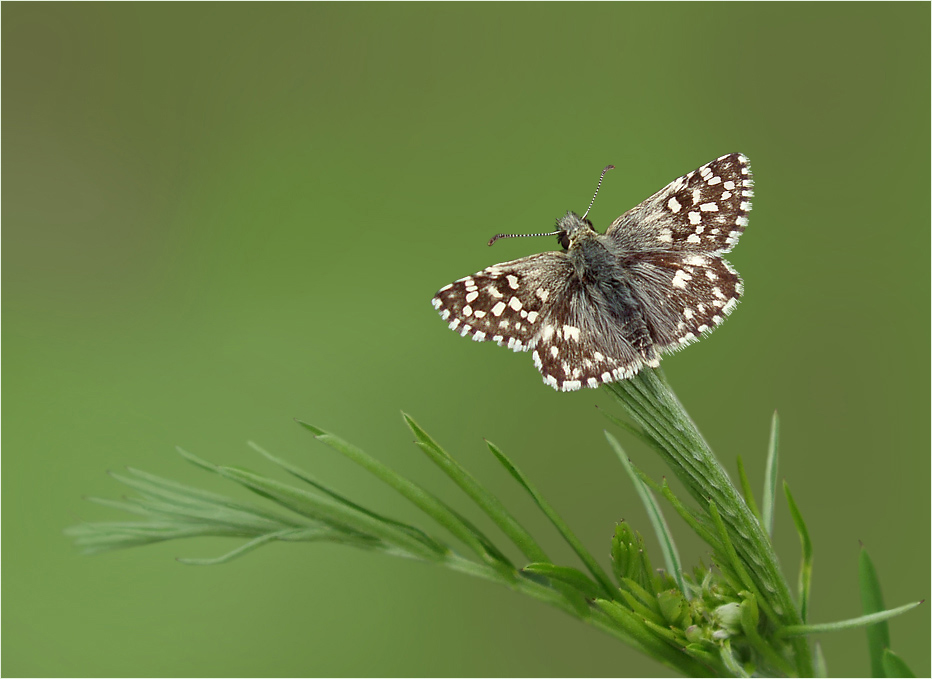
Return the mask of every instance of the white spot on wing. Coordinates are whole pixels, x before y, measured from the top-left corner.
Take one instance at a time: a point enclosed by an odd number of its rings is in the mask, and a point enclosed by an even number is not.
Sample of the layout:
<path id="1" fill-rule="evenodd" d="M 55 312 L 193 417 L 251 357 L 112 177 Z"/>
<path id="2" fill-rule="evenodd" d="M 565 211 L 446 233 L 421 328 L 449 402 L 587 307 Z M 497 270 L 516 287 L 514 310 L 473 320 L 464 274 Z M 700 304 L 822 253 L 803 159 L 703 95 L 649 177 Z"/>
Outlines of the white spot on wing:
<path id="1" fill-rule="evenodd" d="M 693 278 L 683 270 L 678 270 L 675 275 L 671 283 L 675 287 L 683 289 L 687 288 L 687 282 Z"/>

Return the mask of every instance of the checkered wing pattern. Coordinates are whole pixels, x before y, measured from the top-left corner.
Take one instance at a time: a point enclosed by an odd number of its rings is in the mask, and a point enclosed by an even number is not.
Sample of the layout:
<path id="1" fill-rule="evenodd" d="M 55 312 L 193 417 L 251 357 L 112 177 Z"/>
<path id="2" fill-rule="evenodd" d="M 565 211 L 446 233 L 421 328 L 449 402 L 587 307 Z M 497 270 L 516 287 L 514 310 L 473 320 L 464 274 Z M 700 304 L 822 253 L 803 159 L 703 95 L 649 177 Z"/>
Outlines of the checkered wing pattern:
<path id="1" fill-rule="evenodd" d="M 717 327 L 734 308 L 744 289 L 739 275 L 721 255 L 731 250 L 748 223 L 753 185 L 747 158 L 739 153 L 723 156 L 678 179 L 614 221 L 604 235 L 596 232 L 588 221 L 570 212 L 557 223 L 557 232 L 566 252 L 548 252 L 492 266 L 443 287 L 431 301 L 452 330 L 478 341 L 493 341 L 517 351 L 532 351 L 533 360 L 547 384 L 563 392 L 629 378 L 645 366 L 657 367 L 660 355 L 681 348 Z"/>

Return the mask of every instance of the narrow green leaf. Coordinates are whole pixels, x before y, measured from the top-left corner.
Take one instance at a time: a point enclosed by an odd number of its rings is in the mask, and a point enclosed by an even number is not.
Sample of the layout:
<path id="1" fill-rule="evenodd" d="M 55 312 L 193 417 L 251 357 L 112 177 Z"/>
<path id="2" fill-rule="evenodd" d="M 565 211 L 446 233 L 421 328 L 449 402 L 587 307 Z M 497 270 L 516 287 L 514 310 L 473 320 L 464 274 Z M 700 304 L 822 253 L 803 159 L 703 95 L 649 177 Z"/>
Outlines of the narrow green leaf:
<path id="1" fill-rule="evenodd" d="M 310 424 L 296 420 L 299 425 L 313 433 L 316 439 L 322 442 L 362 467 L 393 488 L 440 524 L 469 547 L 488 564 L 513 570 L 512 564 L 502 561 L 499 557 L 500 552 L 490 551 L 486 546 L 491 543 L 475 530 L 474 526 L 466 523 L 454 512 L 432 494 L 407 479 L 355 446 Z"/>
<path id="2" fill-rule="evenodd" d="M 467 471 L 417 424 L 415 420 L 406 413 L 402 413 L 405 421 L 418 440 L 419 446 L 437 466 L 477 504 L 521 551 L 529 561 L 543 562 L 551 560 L 533 537 L 513 516 L 496 497 L 487 490 Z"/>
<path id="3" fill-rule="evenodd" d="M 216 565 L 229 562 L 238 557 L 248 553 L 267 543 L 281 539 L 287 535 L 301 534 L 304 540 L 319 539 L 334 539 L 341 542 L 339 538 L 345 535 L 331 529 L 321 528 L 315 529 L 293 529 L 262 535 L 219 557 L 213 558 L 176 558 L 178 562 L 187 565 Z"/>
<path id="4" fill-rule="evenodd" d="M 773 535 L 773 521 L 775 505 L 775 497 L 778 471 L 779 427 L 779 419 L 777 411 L 774 411 L 769 441 L 767 458 L 765 468 L 765 475 L 763 497 L 763 508 L 762 513 L 763 527 L 769 537 Z"/>
<path id="5" fill-rule="evenodd" d="M 611 422 L 618 427 L 629 433 L 662 455 L 666 455 L 666 451 L 663 449 L 662 445 L 642 428 L 627 422 L 606 411 L 599 408 L 600 412 Z"/>
<path id="6" fill-rule="evenodd" d="M 124 502 L 135 505 L 150 514 L 173 518 L 186 518 L 239 528 L 256 534 L 307 525 L 307 522 L 262 511 L 257 511 L 254 507 L 217 496 L 205 500 L 195 494 L 187 493 L 183 486 L 177 485 L 169 491 L 159 478 L 128 467 L 129 476 L 110 472 L 111 477 L 139 492 L 143 498 L 126 498 Z"/>
<path id="7" fill-rule="evenodd" d="M 558 566 L 551 563 L 531 563 L 524 567 L 523 571 L 542 575 L 554 580 L 570 585 L 588 599 L 595 599 L 600 597 L 602 593 L 600 586 L 580 571 L 574 568 Z"/>
<path id="8" fill-rule="evenodd" d="M 650 656 L 677 669 L 686 676 L 697 677 L 713 676 L 703 664 L 686 656 L 655 635 L 647 626 L 642 619 L 616 602 L 600 599 L 594 602 L 614 623 L 630 637 L 634 639 Z"/>
<path id="9" fill-rule="evenodd" d="M 647 511 L 648 516 L 659 542 L 667 571 L 672 575 L 680 591 L 688 596 L 688 592 L 683 579 L 682 568 L 678 552 L 672 535 L 659 506 L 649 488 L 644 483 L 625 453 L 620 444 L 608 431 L 604 433 L 610 445 L 623 465 Z"/>
<path id="10" fill-rule="evenodd" d="M 662 616 L 654 611 L 643 603 L 639 598 L 627 590 L 621 589 L 619 592 L 620 599 L 630 610 L 644 620 L 650 620 L 658 624 L 662 624 L 665 622 Z"/>
<path id="11" fill-rule="evenodd" d="M 755 587 L 738 556 L 732 543 L 726 527 L 714 502 L 709 502 L 709 513 L 718 531 L 718 536 L 722 549 L 721 556 L 725 557 L 728 566 L 736 575 L 744 587 L 750 590 L 756 595 Z"/>
<path id="12" fill-rule="evenodd" d="M 879 622 L 884 621 L 913 609 L 922 604 L 922 600 L 892 609 L 837 622 L 807 625 L 788 626 L 776 631 L 776 637 L 787 638 L 820 633 L 839 631 L 874 625 Z"/>
<path id="13" fill-rule="evenodd" d="M 783 676 L 794 676 L 795 668 L 769 643 L 761 636 L 758 630 L 758 624 L 759 618 L 756 597 L 749 593 L 745 592 L 745 598 L 741 605 L 741 626 L 746 638 L 753 648 L 775 668 L 779 670 Z"/>
<path id="14" fill-rule="evenodd" d="M 813 548 L 806 525 L 789 489 L 788 485 L 785 480 L 783 486 L 791 516 L 801 540 L 801 562 L 799 576 L 799 584 L 800 616 L 804 625 L 807 620 L 813 565 Z"/>
<path id="15" fill-rule="evenodd" d="M 226 507 L 237 511 L 241 511 L 276 522 L 283 522 L 283 517 L 277 513 L 255 505 L 218 494 L 192 487 L 133 468 L 127 468 L 130 473 L 139 478 L 161 488 L 174 493 L 195 503 L 204 503 Z M 216 467 L 204 461 L 199 461 L 198 466 L 216 474 Z M 183 455 L 190 461 L 195 456 L 182 450 Z"/>
<path id="16" fill-rule="evenodd" d="M 817 641 L 814 645 L 814 666 L 815 672 L 814 676 L 819 679 L 824 679 L 829 677 L 826 660 L 821 645 Z"/>
<path id="17" fill-rule="evenodd" d="M 862 605 L 862 611 L 869 615 L 884 610 L 884 603 L 880 583 L 874 566 L 867 551 L 862 547 L 859 556 L 859 581 Z M 885 621 L 869 626 L 866 630 L 872 677 L 884 677 L 883 656 L 884 651 L 890 647 L 890 641 L 889 626 Z"/>
<path id="18" fill-rule="evenodd" d="M 720 656 L 725 666 L 732 675 L 738 677 L 746 678 L 750 676 L 747 672 L 744 667 L 735 656 L 731 648 L 730 642 L 727 638 L 723 643 L 720 649 Z"/>
<path id="19" fill-rule="evenodd" d="M 442 555 L 407 532 L 394 525 L 384 522 L 340 504 L 328 498 L 316 496 L 308 492 L 258 475 L 248 471 L 227 467 L 219 467 L 219 472 L 224 476 L 252 490 L 301 515 L 320 520 L 336 529 L 378 538 L 423 559 L 431 561 L 439 559 Z"/>
<path id="20" fill-rule="evenodd" d="M 513 590 L 530 596 L 542 602 L 552 605 L 566 613 L 588 621 L 587 617 L 580 616 L 574 604 L 569 601 L 563 592 L 547 584 L 540 582 L 540 576 L 518 572 L 513 573 L 511 577 L 506 577 L 499 568 L 493 565 L 473 561 L 458 555 L 453 551 L 443 557 L 441 563 L 453 570 L 474 576 L 503 585 Z"/>
<path id="21" fill-rule="evenodd" d="M 709 512 L 718 530 L 720 539 L 723 549 L 722 553 L 727 559 L 728 568 L 732 570 L 738 578 L 743 586 L 754 594 L 758 605 L 765 613 L 769 617 L 773 620 L 779 620 L 765 598 L 761 596 L 756 584 L 751 578 L 736 551 L 717 507 L 714 502 L 710 502 Z"/>
<path id="22" fill-rule="evenodd" d="M 206 471 L 214 473 L 218 473 L 218 467 L 215 465 L 176 445 L 176 451 L 186 460 L 192 464 Z"/>
<path id="23" fill-rule="evenodd" d="M 737 464 L 738 472 L 743 494 L 746 502 L 750 510 L 763 526 L 763 520 L 755 500 L 751 484 L 747 476 L 742 457 L 738 454 L 737 459 Z"/>
<path id="24" fill-rule="evenodd" d="M 900 657 L 888 648 L 883 652 L 883 667 L 886 677 L 898 677 L 911 678 L 916 676 Z"/>
<path id="25" fill-rule="evenodd" d="M 666 641 L 673 646 L 678 649 L 682 648 L 685 644 L 685 638 L 669 627 L 655 622 L 649 619 L 645 619 L 643 623 L 658 636 Z"/>
<path id="26" fill-rule="evenodd" d="M 493 443 L 485 441 L 490 451 L 509 473 L 529 494 L 537 505 L 586 566 L 595 579 L 599 582 L 608 597 L 613 598 L 616 588 L 608 576 L 591 554 L 536 488 L 506 455 Z"/>
<path id="27" fill-rule="evenodd" d="M 626 578 L 621 582 L 625 589 L 633 594 L 637 599 L 651 610 L 655 615 L 657 620 L 662 621 L 662 612 L 658 601 L 656 595 L 643 587 L 635 580 L 631 578 Z"/>
<path id="28" fill-rule="evenodd" d="M 662 494 L 671 504 L 677 512 L 696 534 L 715 550 L 720 552 L 722 548 L 720 540 L 708 529 L 700 517 L 690 509 L 685 506 L 675 495 L 664 478 L 661 490 Z"/>
<path id="29" fill-rule="evenodd" d="M 390 518 L 361 506 L 319 482 L 312 476 L 298 467 L 268 452 L 250 440 L 247 444 L 264 457 L 279 466 L 291 475 L 296 477 L 329 496 L 338 502 L 347 506 L 354 510 L 367 514 L 377 520 L 394 525 L 400 529 L 409 533 L 426 544 L 431 544 L 437 553 L 450 549 L 416 527 Z"/>
<path id="30" fill-rule="evenodd" d="M 727 673 L 721 661 L 721 658 L 699 643 L 690 643 L 684 647 L 684 651 L 692 657 L 698 660 L 708 667 L 722 667 L 717 673 L 717 676 L 725 676 Z"/>

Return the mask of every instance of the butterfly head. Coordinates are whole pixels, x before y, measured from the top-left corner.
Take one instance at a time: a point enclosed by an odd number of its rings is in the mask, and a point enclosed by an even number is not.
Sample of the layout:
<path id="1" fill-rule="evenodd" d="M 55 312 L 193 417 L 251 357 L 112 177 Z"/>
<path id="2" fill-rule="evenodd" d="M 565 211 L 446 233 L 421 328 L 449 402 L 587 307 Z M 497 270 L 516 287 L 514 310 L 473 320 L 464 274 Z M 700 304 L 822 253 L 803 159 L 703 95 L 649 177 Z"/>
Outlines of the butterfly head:
<path id="1" fill-rule="evenodd" d="M 558 241 L 564 250 L 568 250 L 581 239 L 596 233 L 591 222 L 587 219 L 583 218 L 572 212 L 568 212 L 565 216 L 559 219 L 556 227 L 557 231 Z"/>

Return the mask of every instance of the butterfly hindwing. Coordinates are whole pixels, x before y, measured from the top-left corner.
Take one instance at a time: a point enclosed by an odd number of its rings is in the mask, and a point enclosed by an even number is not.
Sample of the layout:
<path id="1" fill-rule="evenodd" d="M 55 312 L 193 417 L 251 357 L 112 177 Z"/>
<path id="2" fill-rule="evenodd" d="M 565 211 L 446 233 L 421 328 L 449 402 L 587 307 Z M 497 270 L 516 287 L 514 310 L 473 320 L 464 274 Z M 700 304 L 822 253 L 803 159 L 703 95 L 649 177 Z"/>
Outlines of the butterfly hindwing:
<path id="1" fill-rule="evenodd" d="M 629 268 L 629 283 L 643 310 L 655 347 L 662 352 L 674 351 L 694 341 L 720 324 L 736 305 L 743 291 L 743 285 L 740 277 L 727 261 L 716 255 L 689 253 L 661 253 L 642 260 Z"/>
<path id="2" fill-rule="evenodd" d="M 561 391 L 575 390 L 583 386 L 592 387 L 630 377 L 646 364 L 657 366 L 657 361 L 647 327 L 636 300 L 623 283 L 617 281 L 614 289 L 590 284 L 571 277 L 566 289 L 549 310 L 540 329 L 540 335 L 534 345 L 533 359 L 547 384 Z"/>

